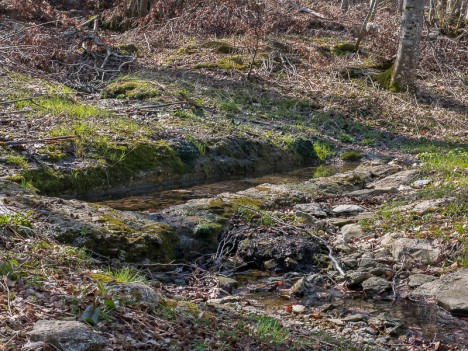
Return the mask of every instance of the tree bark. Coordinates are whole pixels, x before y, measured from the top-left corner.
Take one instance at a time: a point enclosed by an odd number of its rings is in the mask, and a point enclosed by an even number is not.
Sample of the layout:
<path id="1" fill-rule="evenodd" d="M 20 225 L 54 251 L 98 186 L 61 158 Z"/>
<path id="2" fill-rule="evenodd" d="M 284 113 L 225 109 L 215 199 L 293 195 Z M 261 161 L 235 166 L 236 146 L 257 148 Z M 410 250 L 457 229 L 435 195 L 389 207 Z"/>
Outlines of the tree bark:
<path id="1" fill-rule="evenodd" d="M 127 5 L 128 15 L 131 17 L 142 17 L 146 16 L 149 12 L 150 2 L 152 0 L 127 0 Z"/>
<path id="2" fill-rule="evenodd" d="M 349 0 L 341 0 L 341 9 L 343 12 L 347 12 L 349 8 Z"/>
<path id="3" fill-rule="evenodd" d="M 413 88 L 415 72 L 419 61 L 419 47 L 423 22 L 424 0 L 405 0 L 404 2 L 401 26 L 401 31 L 397 56 L 390 84 L 390 88 L 394 90 L 399 91 Z"/>

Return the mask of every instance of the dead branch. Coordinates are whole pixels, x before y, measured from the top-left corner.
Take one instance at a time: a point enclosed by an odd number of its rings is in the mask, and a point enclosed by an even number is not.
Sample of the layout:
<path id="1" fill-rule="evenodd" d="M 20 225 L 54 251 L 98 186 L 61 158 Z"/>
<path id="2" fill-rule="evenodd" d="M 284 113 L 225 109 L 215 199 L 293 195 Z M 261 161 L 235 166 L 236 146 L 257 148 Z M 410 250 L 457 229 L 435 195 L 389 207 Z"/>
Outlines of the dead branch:
<path id="1" fill-rule="evenodd" d="M 346 274 L 335 257 L 334 258 L 332 249 L 325 240 L 314 234 L 308 231 L 306 232 L 320 243 L 326 247 L 329 252 L 328 256 L 331 260 L 334 266 L 340 274 L 340 275 L 345 276 Z M 285 222 L 276 217 L 272 215 L 269 216 L 277 223 L 282 225 L 293 229 L 297 231 L 303 231 L 304 229 L 298 227 Z M 244 205 L 240 205 L 240 207 L 242 207 L 246 209 L 262 215 L 262 212 L 256 209 Z"/>

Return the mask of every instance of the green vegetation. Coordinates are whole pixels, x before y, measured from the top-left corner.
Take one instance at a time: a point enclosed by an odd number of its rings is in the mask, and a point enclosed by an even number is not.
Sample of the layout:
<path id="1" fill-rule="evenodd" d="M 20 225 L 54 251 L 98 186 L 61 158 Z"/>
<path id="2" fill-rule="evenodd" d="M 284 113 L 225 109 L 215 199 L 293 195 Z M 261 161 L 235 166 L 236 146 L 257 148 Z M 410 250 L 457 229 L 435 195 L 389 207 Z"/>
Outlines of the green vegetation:
<path id="1" fill-rule="evenodd" d="M 348 150 L 350 151 L 346 151 L 341 154 L 340 157 L 343 161 L 348 161 L 352 162 L 361 160 L 363 156 L 362 155 L 360 152 L 352 150 Z"/>
<path id="2" fill-rule="evenodd" d="M 249 69 L 249 63 L 245 60 L 243 56 L 237 55 L 233 55 L 235 56 L 230 56 L 222 58 L 215 62 L 207 62 L 196 64 L 194 68 L 197 69 L 204 69 L 202 68 L 210 69 L 214 69 L 216 68 L 228 70 L 237 70 L 241 71 Z"/>
<path id="3" fill-rule="evenodd" d="M 335 154 L 335 153 L 331 145 L 327 143 L 320 142 L 316 142 L 314 145 L 314 149 L 317 156 L 319 160 L 323 161 L 329 158 Z"/>
<path id="4" fill-rule="evenodd" d="M 356 51 L 355 46 L 353 43 L 341 43 L 332 47 L 330 51 L 336 56 L 343 56 L 349 53 L 353 53 Z"/>
<path id="5" fill-rule="evenodd" d="M 97 107 L 83 103 L 73 98 L 71 94 L 68 96 L 60 96 L 42 97 L 35 99 L 16 102 L 16 109 L 23 109 L 28 108 L 33 110 L 34 116 L 50 114 L 57 117 L 63 116 L 80 119 L 85 119 L 93 117 L 101 118 L 109 115 L 107 111 Z"/>
<path id="6" fill-rule="evenodd" d="M 259 315 L 254 317 L 257 323 L 255 327 L 256 333 L 261 340 L 266 341 L 275 345 L 279 345 L 285 342 L 286 339 L 289 338 L 290 334 L 281 324 L 277 319 L 267 316 Z"/>
<path id="7" fill-rule="evenodd" d="M 135 78 L 126 78 L 119 81 L 113 82 L 108 85 L 102 90 L 101 97 L 104 98 L 114 98 L 121 99 L 126 98 L 131 99 L 144 100 L 156 97 L 161 95 L 160 88 L 156 85 L 149 81 L 140 80 Z"/>

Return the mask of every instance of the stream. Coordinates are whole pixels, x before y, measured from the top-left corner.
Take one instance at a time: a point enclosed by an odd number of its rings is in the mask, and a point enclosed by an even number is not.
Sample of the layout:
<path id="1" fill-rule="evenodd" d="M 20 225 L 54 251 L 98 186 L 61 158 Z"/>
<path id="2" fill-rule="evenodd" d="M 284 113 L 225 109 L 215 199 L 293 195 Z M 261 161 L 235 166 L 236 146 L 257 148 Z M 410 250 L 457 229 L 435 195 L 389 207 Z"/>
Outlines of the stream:
<path id="1" fill-rule="evenodd" d="M 387 345 L 392 349 L 398 349 L 399 340 L 407 345 L 414 340 L 439 340 L 448 345 L 468 345 L 468 329 L 466 321 L 455 317 L 446 311 L 433 304 L 419 303 L 406 298 L 394 299 L 392 293 L 385 297 L 376 296 L 369 298 L 361 291 L 345 291 L 339 288 L 340 284 L 318 285 L 302 297 L 293 296 L 288 293 L 289 289 L 303 274 L 292 272 L 283 273 L 252 270 L 235 274 L 230 277 L 238 281 L 238 286 L 230 292 L 241 301 L 243 313 L 263 312 L 276 317 L 287 323 L 307 325 L 311 328 L 333 332 L 338 329 L 341 335 L 353 341 L 366 343 L 373 339 L 379 350 L 385 350 Z M 209 198 L 225 192 L 237 192 L 266 183 L 273 184 L 298 183 L 313 178 L 327 176 L 352 169 L 354 165 L 342 167 L 309 167 L 285 173 L 231 180 L 129 196 L 117 199 L 111 199 L 99 202 L 115 209 L 127 211 L 144 211 L 148 213 L 155 213 L 174 205 L 182 204 L 192 199 Z M 305 310 L 300 313 L 290 313 L 293 305 L 303 306 Z M 431 348 L 435 350 L 450 350 L 450 348 Z M 465 350 L 463 346 L 455 349 Z"/>

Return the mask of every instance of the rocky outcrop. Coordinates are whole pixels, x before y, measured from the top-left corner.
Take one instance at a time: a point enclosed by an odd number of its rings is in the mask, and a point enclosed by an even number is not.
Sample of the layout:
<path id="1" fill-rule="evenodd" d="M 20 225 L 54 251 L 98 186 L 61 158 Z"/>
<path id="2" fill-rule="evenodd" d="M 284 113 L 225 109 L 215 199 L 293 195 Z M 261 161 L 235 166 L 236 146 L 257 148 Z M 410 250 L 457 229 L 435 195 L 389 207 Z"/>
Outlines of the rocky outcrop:
<path id="1" fill-rule="evenodd" d="M 442 275 L 439 279 L 423 284 L 414 290 L 411 295 L 415 297 L 430 299 L 435 299 L 439 305 L 455 315 L 468 316 L 468 297 L 467 293 L 468 281 L 468 268 L 464 268 L 453 273 Z"/>
<path id="2" fill-rule="evenodd" d="M 394 188 L 398 189 L 402 185 L 407 185 L 412 183 L 418 175 L 419 175 L 420 171 L 416 169 L 410 169 L 393 174 L 386 177 L 382 179 L 367 184 L 367 188 L 380 189 L 389 189 Z"/>
<path id="3" fill-rule="evenodd" d="M 106 339 L 87 327 L 82 323 L 75 321 L 41 320 L 35 323 L 33 330 L 27 334 L 32 342 L 44 342 L 52 345 L 59 350 L 64 351 L 100 351 L 106 344 Z"/>

